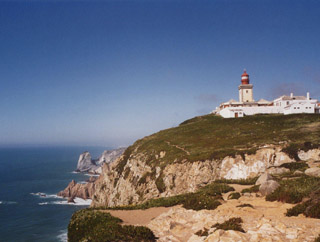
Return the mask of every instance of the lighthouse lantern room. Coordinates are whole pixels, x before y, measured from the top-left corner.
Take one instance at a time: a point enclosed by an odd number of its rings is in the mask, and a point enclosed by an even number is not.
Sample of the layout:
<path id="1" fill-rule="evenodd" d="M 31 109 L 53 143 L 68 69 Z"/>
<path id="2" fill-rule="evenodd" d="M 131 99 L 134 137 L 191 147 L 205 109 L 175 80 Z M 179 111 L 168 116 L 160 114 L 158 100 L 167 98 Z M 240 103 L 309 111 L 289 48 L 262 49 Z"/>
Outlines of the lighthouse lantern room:
<path id="1" fill-rule="evenodd" d="M 246 70 L 244 70 L 244 72 L 241 77 L 241 85 L 239 85 L 239 101 L 242 102 L 254 102 L 253 97 L 253 86 L 254 85 L 250 84 L 249 76 L 246 72 Z"/>

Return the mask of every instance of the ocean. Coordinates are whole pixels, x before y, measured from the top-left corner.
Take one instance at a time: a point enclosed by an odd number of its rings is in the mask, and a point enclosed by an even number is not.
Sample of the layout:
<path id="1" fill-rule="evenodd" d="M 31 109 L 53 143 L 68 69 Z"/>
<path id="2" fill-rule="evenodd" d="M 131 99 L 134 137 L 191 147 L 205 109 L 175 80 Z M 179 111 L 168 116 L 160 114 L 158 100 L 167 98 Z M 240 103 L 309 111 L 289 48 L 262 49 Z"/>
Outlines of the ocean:
<path id="1" fill-rule="evenodd" d="M 70 205 L 63 199 L 56 196 L 57 193 L 65 188 L 69 183 L 73 179 L 80 183 L 90 178 L 87 175 L 73 172 L 76 168 L 79 155 L 86 150 L 90 152 L 93 158 L 97 157 L 107 148 L 103 147 L 42 147 L 40 148 L 0 148 L 0 241 L 44 241 L 67 241 L 67 225 L 73 213 L 77 210 L 88 207 L 88 201 L 78 200 L 77 205 Z"/>

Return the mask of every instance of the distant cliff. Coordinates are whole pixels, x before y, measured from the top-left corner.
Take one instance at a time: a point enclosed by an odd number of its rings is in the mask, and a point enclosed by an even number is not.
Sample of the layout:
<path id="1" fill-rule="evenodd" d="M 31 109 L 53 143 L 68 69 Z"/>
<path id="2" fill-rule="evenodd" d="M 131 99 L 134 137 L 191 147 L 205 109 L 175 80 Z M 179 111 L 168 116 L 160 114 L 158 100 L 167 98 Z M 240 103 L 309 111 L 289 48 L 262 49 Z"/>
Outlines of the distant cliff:
<path id="1" fill-rule="evenodd" d="M 98 159 L 93 160 L 89 152 L 87 151 L 82 153 L 79 158 L 76 171 L 79 172 L 86 172 L 96 174 L 100 174 L 102 170 L 101 171 L 101 166 L 105 163 L 111 163 L 117 158 L 122 155 L 122 154 L 126 148 L 121 148 L 110 150 L 105 150 Z"/>

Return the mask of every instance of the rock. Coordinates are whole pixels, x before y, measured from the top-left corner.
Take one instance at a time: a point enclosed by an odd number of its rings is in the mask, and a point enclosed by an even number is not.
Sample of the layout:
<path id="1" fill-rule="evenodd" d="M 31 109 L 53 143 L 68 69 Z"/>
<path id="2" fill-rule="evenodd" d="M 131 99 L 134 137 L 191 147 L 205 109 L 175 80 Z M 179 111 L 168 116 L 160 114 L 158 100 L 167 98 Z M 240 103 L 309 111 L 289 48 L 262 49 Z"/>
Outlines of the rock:
<path id="1" fill-rule="evenodd" d="M 282 167 L 272 167 L 270 168 L 269 168 L 267 172 L 272 175 L 276 175 L 285 173 L 290 172 L 290 169 Z"/>
<path id="2" fill-rule="evenodd" d="M 97 160 L 93 160 L 89 152 L 85 152 L 80 155 L 79 158 L 76 171 L 79 172 L 86 172 L 96 174 L 101 174 L 103 164 L 107 163 L 107 164 L 111 163 L 116 160 L 116 159 L 122 155 L 126 148 L 117 148 L 119 149 L 109 150 L 105 150 L 102 154 Z"/>
<path id="3" fill-rule="evenodd" d="M 305 174 L 309 176 L 318 177 L 320 177 L 320 168 L 318 167 L 312 167 L 314 168 L 309 168 L 305 170 Z"/>
<path id="4" fill-rule="evenodd" d="M 95 186 L 94 182 L 89 182 L 85 184 L 78 184 L 76 181 L 72 180 L 69 184 L 64 190 L 59 192 L 57 195 L 63 197 L 72 198 L 73 200 L 76 196 L 77 197 L 84 199 L 90 199 L 92 198 L 95 191 Z"/>
<path id="5" fill-rule="evenodd" d="M 74 198 L 76 197 L 69 197 L 68 199 L 68 203 L 75 203 Z"/>
<path id="6" fill-rule="evenodd" d="M 296 175 L 300 175 L 304 174 L 304 172 L 297 170 L 292 174 Z"/>
<path id="7" fill-rule="evenodd" d="M 267 173 L 263 173 L 258 179 L 255 184 L 256 185 L 260 185 L 265 182 L 269 180 L 272 180 L 273 179 L 271 175 Z"/>
<path id="8" fill-rule="evenodd" d="M 95 164 L 100 166 L 104 163 L 112 163 L 116 159 L 121 156 L 126 149 L 125 147 L 121 147 L 121 148 L 110 150 L 105 150 L 102 154 L 98 159 Z"/>
<path id="9" fill-rule="evenodd" d="M 88 172 L 95 173 L 95 170 L 99 168 L 92 159 L 90 153 L 86 151 L 87 152 L 84 152 L 80 155 L 78 160 L 77 167 L 76 171 L 79 172 Z"/>
<path id="10" fill-rule="evenodd" d="M 311 149 L 306 152 L 302 150 L 301 149 L 298 153 L 298 157 L 302 160 L 304 161 L 313 160 L 320 160 L 320 149 Z"/>
<path id="11" fill-rule="evenodd" d="M 293 228 L 290 228 L 286 229 L 286 238 L 289 239 L 296 239 L 298 236 L 298 230 Z"/>
<path id="12" fill-rule="evenodd" d="M 279 183 L 273 180 L 270 180 L 265 182 L 260 185 L 259 191 L 262 195 L 263 196 L 269 195 L 270 194 L 280 186 Z"/>

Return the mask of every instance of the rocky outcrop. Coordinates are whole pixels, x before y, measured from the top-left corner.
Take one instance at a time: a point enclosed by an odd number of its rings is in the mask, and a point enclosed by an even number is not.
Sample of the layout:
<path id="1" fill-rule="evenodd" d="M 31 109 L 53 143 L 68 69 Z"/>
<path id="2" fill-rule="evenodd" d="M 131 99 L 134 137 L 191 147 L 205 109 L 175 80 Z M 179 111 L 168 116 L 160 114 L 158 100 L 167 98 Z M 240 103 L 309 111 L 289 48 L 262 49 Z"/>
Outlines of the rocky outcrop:
<path id="1" fill-rule="evenodd" d="M 80 155 L 78 160 L 77 167 L 76 171 L 78 172 L 82 172 L 97 173 L 100 166 L 97 166 L 94 160 L 92 160 L 92 158 L 89 152 L 87 151 Z"/>
<path id="2" fill-rule="evenodd" d="M 76 196 L 77 197 L 84 199 L 91 199 L 95 191 L 95 183 L 94 185 L 95 178 L 91 177 L 85 184 L 80 184 L 73 180 L 72 180 L 69 184 L 64 190 L 59 192 L 57 195 L 65 198 L 69 198 L 68 201 L 73 202 L 73 200 Z"/>
<path id="3" fill-rule="evenodd" d="M 89 152 L 87 151 L 81 154 L 79 157 L 76 171 L 79 172 L 86 172 L 94 174 L 99 174 L 102 172 L 102 168 L 101 168 L 104 163 L 111 163 L 117 158 L 122 155 L 123 151 L 124 152 L 125 148 L 117 148 L 119 149 L 109 150 L 105 150 L 99 158 L 95 160 L 93 160 Z"/>
<path id="4" fill-rule="evenodd" d="M 100 166 L 104 163 L 111 163 L 115 160 L 122 155 L 126 148 L 125 147 L 121 147 L 121 148 L 110 150 L 105 150 L 98 159 L 97 159 L 95 163 Z"/>
<path id="5" fill-rule="evenodd" d="M 210 160 L 191 162 L 185 161 L 169 163 L 165 166 L 157 166 L 156 160 L 153 163 L 147 162 L 147 155 L 135 151 L 131 153 L 130 157 L 121 157 L 113 163 L 104 165 L 102 174 L 96 182 L 97 187 L 93 200 L 92 206 L 112 206 L 125 205 L 133 203 L 141 203 L 151 198 L 166 197 L 188 192 L 194 192 L 200 187 L 212 182 L 217 179 L 243 179 L 255 177 L 267 171 L 271 167 L 277 167 L 284 163 L 296 162 L 282 151 L 282 146 L 266 146 L 261 148 L 254 154 L 246 155 L 242 156 L 238 155 L 234 157 L 228 156 L 221 160 Z M 155 157 L 165 157 L 165 152 L 155 154 Z"/>

